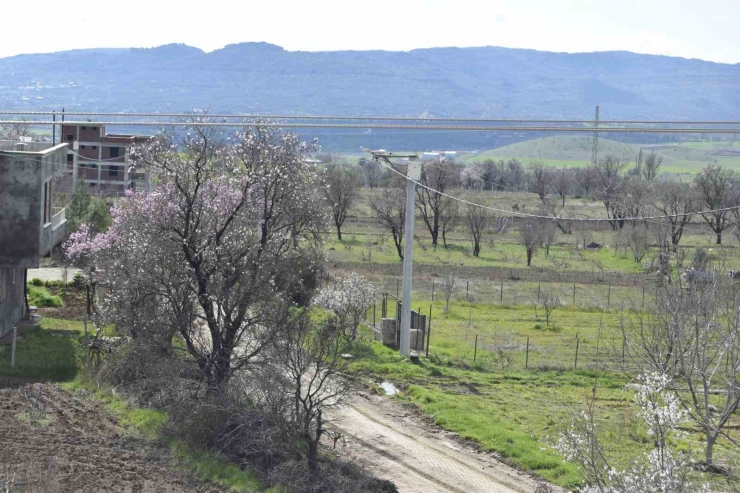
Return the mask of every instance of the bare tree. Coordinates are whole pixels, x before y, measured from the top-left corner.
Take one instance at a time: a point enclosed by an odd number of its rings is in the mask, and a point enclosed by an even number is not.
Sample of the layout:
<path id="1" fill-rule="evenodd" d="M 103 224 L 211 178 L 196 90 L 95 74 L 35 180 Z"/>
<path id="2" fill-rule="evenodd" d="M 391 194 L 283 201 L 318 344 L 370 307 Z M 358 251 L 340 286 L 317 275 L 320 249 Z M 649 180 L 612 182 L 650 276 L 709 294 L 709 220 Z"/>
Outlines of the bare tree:
<path id="1" fill-rule="evenodd" d="M 20 121 L 16 123 L 0 125 L 0 140 L 15 141 L 20 141 L 26 138 L 32 138 L 33 135 L 30 129 L 30 125 L 24 122 Z"/>
<path id="2" fill-rule="evenodd" d="M 519 236 L 521 244 L 525 247 L 527 260 L 527 266 L 531 266 L 531 261 L 537 250 L 542 244 L 540 224 L 536 221 L 521 221 L 519 229 Z"/>
<path id="3" fill-rule="evenodd" d="M 668 216 L 663 220 L 669 225 L 670 231 L 671 243 L 674 248 L 678 245 L 682 237 L 685 226 L 691 222 L 693 216 L 690 213 L 695 211 L 697 199 L 695 192 L 688 183 L 681 183 L 673 181 L 656 184 L 656 192 L 653 198 L 653 205 L 662 215 Z"/>
<path id="4" fill-rule="evenodd" d="M 657 152 L 653 151 L 645 157 L 644 165 L 642 168 L 642 177 L 648 182 L 652 182 L 657 176 L 660 167 L 663 161 L 663 157 L 658 154 Z"/>
<path id="5" fill-rule="evenodd" d="M 348 212 L 352 207 L 358 195 L 358 192 L 361 185 L 361 178 L 356 169 L 343 166 L 334 166 L 326 169 L 324 173 L 325 186 L 323 188 L 323 194 L 325 199 L 331 210 L 334 223 L 336 227 L 338 241 L 342 240 L 341 228 L 346 218 Z"/>
<path id="6" fill-rule="evenodd" d="M 720 210 L 736 205 L 738 198 L 738 192 L 731 187 L 735 173 L 721 166 L 710 166 L 702 169 L 695 180 L 700 203 L 714 212 L 701 215 L 716 235 L 716 244 L 722 244 L 722 232 L 732 225 L 728 220 L 728 210 Z"/>
<path id="7" fill-rule="evenodd" d="M 540 294 L 540 303 L 545 311 L 546 319 L 547 326 L 549 327 L 549 322 L 551 315 L 556 309 L 564 305 L 562 298 L 556 291 L 547 289 Z"/>
<path id="8" fill-rule="evenodd" d="M 565 207 L 566 198 L 570 195 L 574 182 L 574 177 L 572 171 L 565 168 L 561 168 L 551 173 L 552 187 L 560 198 L 563 207 Z"/>
<path id="9" fill-rule="evenodd" d="M 627 179 L 623 174 L 626 163 L 621 162 L 617 157 L 609 155 L 600 161 L 595 169 L 595 193 L 596 198 L 602 201 L 606 209 L 608 220 L 614 230 L 619 230 L 622 226 L 624 222 L 620 219 L 625 216 L 620 209 L 620 196 Z"/>
<path id="10" fill-rule="evenodd" d="M 537 222 L 541 223 L 538 226 L 540 230 L 540 234 L 542 246 L 545 250 L 546 256 L 549 256 L 551 246 L 554 244 L 557 234 L 557 226 L 554 220 L 545 219 L 541 219 Z"/>
<path id="11" fill-rule="evenodd" d="M 380 183 L 381 178 L 383 174 L 383 170 L 381 166 L 377 161 L 373 160 L 367 160 L 362 167 L 363 172 L 365 177 L 365 182 L 368 188 L 373 189 L 378 187 Z"/>
<path id="12" fill-rule="evenodd" d="M 449 161 L 432 164 L 426 164 L 422 166 L 421 183 L 430 188 L 417 187 L 415 205 L 430 233 L 433 247 L 436 248 L 440 231 L 440 227 L 453 203 L 453 199 L 432 191 L 435 190 L 443 193 L 455 184 L 455 173 Z"/>
<path id="13" fill-rule="evenodd" d="M 545 203 L 545 198 L 549 192 L 551 187 L 551 174 L 549 169 L 540 161 L 536 161 L 531 164 L 529 169 L 530 173 L 530 191 L 538 195 L 542 202 Z"/>
<path id="14" fill-rule="evenodd" d="M 443 279 L 443 293 L 446 301 L 445 312 L 449 311 L 449 302 L 459 280 L 457 273 L 453 270 L 449 270 L 445 275 Z"/>
<path id="15" fill-rule="evenodd" d="M 640 263 L 650 250 L 650 233 L 646 227 L 637 225 L 630 227 L 621 233 L 626 237 L 625 242 L 631 251 L 632 252 L 635 263 Z"/>
<path id="16" fill-rule="evenodd" d="M 592 242 L 593 236 L 593 232 L 588 226 L 587 222 L 582 222 L 577 225 L 576 231 L 576 237 L 577 245 L 584 249 Z"/>
<path id="17" fill-rule="evenodd" d="M 657 300 L 657 308 L 654 313 L 645 315 L 635 312 L 623 326 L 626 345 L 632 362 L 644 371 L 657 372 L 673 384 L 668 389 L 676 397 L 687 414 L 702 430 L 705 436 L 705 463 L 710 466 L 714 463 L 714 445 L 719 437 L 723 436 L 737 447 L 740 443 L 726 432 L 727 423 L 740 404 L 740 333 L 737 329 L 740 319 L 740 309 L 734 298 L 731 286 L 724 288 L 719 275 L 713 278 L 702 278 L 686 284 L 681 281 L 664 286 Z"/>
<path id="18" fill-rule="evenodd" d="M 399 258 L 403 260 L 403 253 L 402 246 L 405 224 L 406 204 L 406 200 L 404 192 L 396 187 L 385 190 L 379 195 L 373 197 L 370 201 L 370 207 L 375 217 L 377 223 L 384 229 L 391 234 L 398 253 Z"/>
<path id="19" fill-rule="evenodd" d="M 617 205 L 615 209 L 620 211 L 623 217 L 632 217 L 631 223 L 634 227 L 637 218 L 645 215 L 645 213 L 651 202 L 652 195 L 654 194 L 652 185 L 647 182 L 634 179 L 625 181 L 616 198 Z"/>
<path id="20" fill-rule="evenodd" d="M 478 258 L 481 248 L 482 238 L 488 227 L 491 219 L 491 216 L 488 210 L 474 205 L 468 205 L 466 209 L 466 215 L 465 219 L 467 224 L 470 239 L 473 249 L 473 255 Z"/>
<path id="21" fill-rule="evenodd" d="M 277 371 L 283 371 L 291 385 L 285 387 L 285 393 L 292 396 L 293 404 L 289 420 L 297 436 L 304 440 L 307 446 L 307 459 L 310 470 L 315 473 L 318 468 L 318 449 L 321 438 L 327 432 L 323 416 L 324 410 L 342 403 L 350 388 L 349 376 L 347 370 L 347 361 L 341 357 L 346 345 L 345 334 L 333 318 L 318 324 L 312 323 L 310 315 L 306 312 L 302 312 L 290 321 L 282 337 L 277 342 L 275 360 L 279 362 Z"/>
<path id="22" fill-rule="evenodd" d="M 442 237 L 444 247 L 447 248 L 447 233 L 452 230 L 457 223 L 459 219 L 459 208 L 456 201 L 452 201 L 447 208 L 446 212 L 440 221 L 440 233 Z"/>

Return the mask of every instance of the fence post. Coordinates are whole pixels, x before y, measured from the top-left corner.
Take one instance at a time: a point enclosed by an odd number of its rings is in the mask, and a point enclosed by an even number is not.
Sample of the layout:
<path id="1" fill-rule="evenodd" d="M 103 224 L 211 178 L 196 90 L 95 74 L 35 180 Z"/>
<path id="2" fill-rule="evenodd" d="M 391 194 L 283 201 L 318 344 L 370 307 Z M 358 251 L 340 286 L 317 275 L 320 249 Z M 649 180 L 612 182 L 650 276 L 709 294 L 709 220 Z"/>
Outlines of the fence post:
<path id="1" fill-rule="evenodd" d="M 472 307 L 470 307 L 469 310 L 469 325 L 472 325 Z"/>
<path id="2" fill-rule="evenodd" d="M 527 339 L 526 348 L 525 368 L 526 369 L 528 369 L 528 361 L 529 349 L 529 345 L 530 339 L 528 335 Z"/>
<path id="3" fill-rule="evenodd" d="M 643 284 L 642 289 L 642 306 L 644 309 L 645 303 L 645 287 Z"/>
<path id="4" fill-rule="evenodd" d="M 609 284 L 608 287 L 607 307 L 609 310 L 610 306 L 610 300 L 611 284 Z"/>
<path id="5" fill-rule="evenodd" d="M 467 280 L 466 283 L 466 301 L 469 301 L 469 280 Z"/>
<path id="6" fill-rule="evenodd" d="M 539 303 L 540 299 L 541 283 L 538 283 L 537 302 L 538 301 Z"/>
<path id="7" fill-rule="evenodd" d="M 622 353 L 622 370 L 626 369 L 625 368 L 625 351 L 626 341 L 626 337 L 623 336 Z"/>
<path id="8" fill-rule="evenodd" d="M 576 349 L 575 353 L 574 370 L 577 369 L 577 365 L 579 348 L 579 338 L 577 335 L 576 340 Z"/>
<path id="9" fill-rule="evenodd" d="M 432 304 L 429 307 L 429 314 L 428 329 L 426 345 L 426 357 L 428 358 L 430 340 L 431 332 L 432 309 Z"/>
<path id="10" fill-rule="evenodd" d="M 575 308 L 576 304 L 576 286 L 574 283 L 573 288 L 573 305 Z"/>
<path id="11" fill-rule="evenodd" d="M 13 329 L 11 345 L 11 369 L 15 369 L 15 360 L 16 348 L 17 332 L 17 328 L 14 324 Z"/>
<path id="12" fill-rule="evenodd" d="M 435 282 L 433 279 L 432 289 L 431 300 L 434 301 Z"/>
<path id="13" fill-rule="evenodd" d="M 478 336 L 476 333 L 475 337 L 474 354 L 474 363 L 476 362 L 477 352 L 477 346 Z"/>
<path id="14" fill-rule="evenodd" d="M 500 304 L 503 304 L 503 281 L 501 281 L 500 286 Z"/>

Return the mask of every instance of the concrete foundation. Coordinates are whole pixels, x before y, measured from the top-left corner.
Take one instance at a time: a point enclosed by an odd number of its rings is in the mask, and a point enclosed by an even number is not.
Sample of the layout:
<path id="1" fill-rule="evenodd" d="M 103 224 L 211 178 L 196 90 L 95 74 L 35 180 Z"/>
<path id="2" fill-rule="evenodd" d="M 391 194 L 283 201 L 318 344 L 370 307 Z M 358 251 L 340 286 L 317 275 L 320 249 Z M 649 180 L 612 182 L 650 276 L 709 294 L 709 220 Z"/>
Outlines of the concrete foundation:
<path id="1" fill-rule="evenodd" d="M 383 318 L 381 321 L 381 340 L 382 344 L 390 347 L 397 348 L 397 320 L 389 318 Z"/>

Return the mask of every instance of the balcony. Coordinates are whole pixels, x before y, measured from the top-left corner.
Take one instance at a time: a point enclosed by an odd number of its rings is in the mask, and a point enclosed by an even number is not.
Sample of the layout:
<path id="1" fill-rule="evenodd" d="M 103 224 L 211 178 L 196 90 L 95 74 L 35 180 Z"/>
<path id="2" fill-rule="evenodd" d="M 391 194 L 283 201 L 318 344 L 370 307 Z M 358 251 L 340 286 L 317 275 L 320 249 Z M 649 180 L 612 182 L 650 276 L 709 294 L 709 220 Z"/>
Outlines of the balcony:
<path id="1" fill-rule="evenodd" d="M 51 222 L 44 225 L 41 238 L 39 255 L 43 256 L 49 254 L 54 247 L 62 242 L 65 236 L 66 214 L 66 208 L 54 208 Z"/>

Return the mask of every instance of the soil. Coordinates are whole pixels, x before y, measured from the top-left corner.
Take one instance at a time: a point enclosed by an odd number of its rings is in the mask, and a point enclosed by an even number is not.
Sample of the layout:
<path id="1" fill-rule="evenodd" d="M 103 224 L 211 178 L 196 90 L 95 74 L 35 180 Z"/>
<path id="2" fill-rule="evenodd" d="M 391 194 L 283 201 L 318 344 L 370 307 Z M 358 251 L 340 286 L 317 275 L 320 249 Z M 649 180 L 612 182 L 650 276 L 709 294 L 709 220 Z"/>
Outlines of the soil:
<path id="1" fill-rule="evenodd" d="M 66 287 L 62 288 L 58 287 L 47 288 L 52 295 L 60 295 L 64 303 L 65 307 L 38 307 L 38 313 L 43 317 L 71 320 L 84 320 L 87 306 L 85 288 L 80 288 Z"/>
<path id="2" fill-rule="evenodd" d="M 401 493 L 464 493 L 481 492 L 500 493 L 533 492 L 541 483 L 540 479 L 531 474 L 506 464 L 493 454 L 478 451 L 468 442 L 460 438 L 457 434 L 445 431 L 423 419 L 413 407 L 407 407 L 398 401 L 366 392 L 359 392 L 350 404 L 331 413 L 331 426 L 338 429 L 345 439 L 336 446 L 336 453 L 349 457 L 364 466 L 375 475 L 394 482 Z M 566 491 L 548 484 L 552 492 Z"/>
<path id="3" fill-rule="evenodd" d="M 54 384 L 33 383 L 0 388 L 0 486 L 4 486 L 9 477 L 15 477 L 15 486 L 26 492 L 139 492 L 144 493 L 165 492 L 216 492 L 221 490 L 198 482 L 175 469 L 175 464 L 168 451 L 147 441 L 126 435 L 115 420 L 98 403 L 72 395 Z"/>

